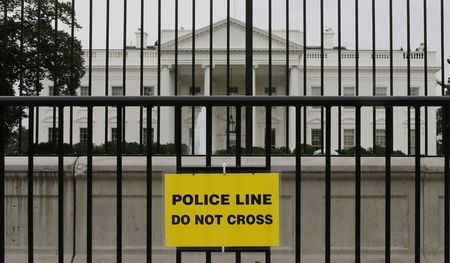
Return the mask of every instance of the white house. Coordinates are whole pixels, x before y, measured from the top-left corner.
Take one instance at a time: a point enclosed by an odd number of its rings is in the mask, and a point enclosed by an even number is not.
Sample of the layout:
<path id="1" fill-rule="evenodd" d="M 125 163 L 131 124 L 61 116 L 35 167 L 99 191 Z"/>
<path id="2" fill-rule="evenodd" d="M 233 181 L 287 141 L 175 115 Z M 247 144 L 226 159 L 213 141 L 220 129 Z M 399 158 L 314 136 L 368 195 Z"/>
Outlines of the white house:
<path id="1" fill-rule="evenodd" d="M 220 20 L 213 25 L 213 68 L 209 64 L 209 48 L 210 26 L 198 29 L 193 36 L 190 30 L 179 30 L 178 49 L 178 95 L 189 95 L 193 92 L 197 95 L 207 96 L 226 95 L 226 58 L 227 20 Z M 303 53 L 302 32 L 293 29 L 290 33 L 289 54 L 289 86 L 286 87 L 286 31 L 273 31 L 272 39 L 273 73 L 272 95 L 284 95 L 288 89 L 290 96 L 320 95 L 320 49 L 316 47 L 307 47 L 307 86 L 303 87 Z M 407 96 L 407 52 L 402 50 L 394 50 L 394 83 L 393 94 L 390 94 L 389 69 L 390 55 L 388 50 L 376 50 L 376 96 L 386 95 Z M 245 95 L 245 23 L 232 18 L 230 26 L 231 34 L 230 62 L 231 66 L 231 94 Z M 266 30 L 254 28 L 253 93 L 257 95 L 268 95 L 268 71 L 269 57 L 268 42 L 269 36 Z M 428 91 L 424 91 L 424 51 L 420 48 L 411 53 L 411 95 L 435 95 L 436 77 L 439 67 L 433 51 L 428 51 Z M 174 30 L 162 30 L 161 51 L 161 96 L 175 95 L 174 71 L 175 65 Z M 373 136 L 376 136 L 376 143 L 381 146 L 385 146 L 385 119 L 384 108 L 362 108 L 361 126 L 362 130 L 362 146 L 368 148 L 373 146 Z M 334 45 L 334 33 L 327 29 L 324 33 L 324 96 L 338 96 L 338 50 Z M 286 124 L 286 108 L 278 107 L 273 110 L 272 129 L 273 144 L 277 147 L 285 146 L 287 134 L 290 148 L 295 148 L 295 140 L 304 138 L 295 138 L 295 115 L 292 108 L 288 128 Z M 144 33 L 144 96 L 157 96 L 157 52 L 154 46 L 147 46 L 147 35 Z M 127 48 L 126 85 L 126 95 L 138 96 L 140 92 L 140 44 Z M 234 110 L 228 117 L 225 108 L 215 108 L 213 114 L 213 151 L 226 148 L 227 132 L 226 123 L 235 121 Z M 109 96 L 121 96 L 123 91 L 122 74 L 123 50 L 110 50 L 109 54 L 110 58 L 108 92 Z M 372 65 L 372 50 L 359 50 L 359 96 L 373 96 Z M 343 48 L 341 56 L 342 62 L 342 96 L 355 96 L 355 51 Z M 408 114 L 406 108 L 394 108 L 394 149 L 408 153 Z M 92 96 L 105 96 L 105 50 L 94 50 L 92 54 Z M 307 111 L 306 142 L 318 148 L 321 144 L 321 119 L 320 108 L 309 107 Z M 355 112 L 353 108 L 343 107 L 342 112 L 342 122 L 341 139 L 342 148 L 349 148 L 355 145 Z M 427 124 L 425 120 L 425 110 L 422 110 L 421 127 L 422 138 L 425 134 L 425 127 L 428 127 L 428 154 L 436 153 L 436 108 L 428 108 Z M 75 108 L 73 119 L 74 143 L 85 141 L 87 137 L 87 108 Z M 139 141 L 140 114 L 138 108 L 130 108 L 126 110 L 126 128 L 125 135 L 128 142 Z M 161 143 L 169 143 L 174 141 L 174 110 L 167 108 L 161 108 Z M 46 108 L 41 110 L 39 118 L 39 142 L 45 142 L 51 139 L 53 123 L 53 109 Z M 253 125 L 253 138 L 255 146 L 264 146 L 265 108 L 256 108 L 254 112 Z M 104 124 L 106 115 L 104 107 L 94 108 L 94 144 L 102 144 L 105 140 Z M 191 108 L 187 107 L 183 112 L 182 142 L 190 146 Z M 116 109 L 109 107 L 108 112 L 108 141 L 114 140 L 116 132 Z M 332 148 L 337 149 L 339 144 L 338 131 L 338 109 L 334 108 L 332 114 Z M 192 41 L 194 37 L 196 42 L 195 57 L 195 88 L 191 90 Z M 79 96 L 87 95 L 88 76 L 86 74 L 81 81 L 82 85 L 79 90 Z M 152 117 L 153 128 L 157 130 L 156 108 Z M 376 111 L 376 131 L 373 135 L 373 110 Z M 231 147 L 235 142 L 234 133 L 229 135 Z M 411 110 L 411 129 L 414 129 L 414 114 Z M 136 43 L 140 43 L 141 33 L 136 33 Z M 69 112 L 66 108 L 65 122 L 69 122 Z M 245 128 L 242 132 L 242 143 L 245 142 Z M 42 93 L 51 95 L 51 87 Z M 213 79 L 209 78 L 209 71 L 213 69 Z M 68 141 L 69 132 L 66 128 L 65 140 Z M 143 113 L 144 130 L 147 116 Z M 414 146 L 414 131 L 410 140 Z M 422 152 L 426 141 L 422 139 Z M 212 95 L 208 88 L 212 83 Z M 195 115 L 201 110 L 196 108 Z M 244 113 L 241 121 L 245 121 Z"/>

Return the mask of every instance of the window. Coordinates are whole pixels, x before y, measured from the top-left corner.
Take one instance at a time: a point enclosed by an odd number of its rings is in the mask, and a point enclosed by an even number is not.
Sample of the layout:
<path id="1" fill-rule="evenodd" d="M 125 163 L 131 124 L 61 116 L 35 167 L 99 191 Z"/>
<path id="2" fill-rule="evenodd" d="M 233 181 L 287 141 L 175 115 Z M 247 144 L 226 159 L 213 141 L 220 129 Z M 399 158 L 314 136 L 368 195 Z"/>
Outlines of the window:
<path id="1" fill-rule="evenodd" d="M 87 143 L 88 139 L 88 135 L 87 128 L 80 128 L 80 143 Z"/>
<path id="2" fill-rule="evenodd" d="M 387 88 L 385 87 L 376 87 L 375 90 L 375 96 L 386 96 L 387 94 Z M 384 109 L 384 107 L 379 107 L 381 106 L 375 108 L 378 110 Z"/>
<path id="3" fill-rule="evenodd" d="M 321 149 L 321 140 L 322 136 L 321 129 L 311 129 L 311 144 L 314 148 L 316 150 Z"/>
<path id="4" fill-rule="evenodd" d="M 49 89 L 48 96 L 56 96 L 57 94 L 55 92 L 54 86 L 49 86 L 48 89 Z"/>
<path id="5" fill-rule="evenodd" d="M 58 134 L 58 128 L 48 128 L 48 142 L 57 142 L 59 137 Z"/>
<path id="6" fill-rule="evenodd" d="M 147 133 L 148 129 L 147 128 L 143 128 L 142 141 L 143 144 L 146 145 L 148 141 L 147 137 Z M 154 141 L 154 130 L 152 127 L 150 137 L 151 139 L 150 143 L 153 143 Z"/>
<path id="7" fill-rule="evenodd" d="M 343 94 L 343 96 L 355 96 L 355 88 L 353 87 L 344 87 Z"/>
<path id="8" fill-rule="evenodd" d="M 311 87 L 311 96 L 321 96 L 321 88 L 319 87 Z"/>
<path id="9" fill-rule="evenodd" d="M 311 94 L 309 95 L 314 96 L 321 96 L 321 87 L 311 87 Z M 320 106 L 313 106 L 313 109 L 320 109 Z"/>
<path id="10" fill-rule="evenodd" d="M 343 92 L 343 96 L 355 96 L 355 88 L 353 87 L 344 87 Z M 349 106 L 345 106 L 344 109 L 352 109 L 355 107 Z"/>
<path id="11" fill-rule="evenodd" d="M 189 95 L 197 96 L 200 95 L 200 91 L 201 91 L 200 87 L 196 87 L 198 86 L 194 87 L 190 87 L 190 93 Z"/>
<path id="12" fill-rule="evenodd" d="M 229 109 L 231 110 L 230 115 L 227 121 L 228 128 L 229 146 L 232 147 L 236 147 L 236 123 L 233 117 L 234 113 L 233 107 Z"/>
<path id="13" fill-rule="evenodd" d="M 117 128 L 111 128 L 111 141 L 113 142 L 117 142 Z"/>
<path id="14" fill-rule="evenodd" d="M 239 94 L 239 88 L 237 87 L 230 87 L 230 91 L 229 95 L 232 96 L 240 95 Z"/>
<path id="15" fill-rule="evenodd" d="M 411 129 L 410 132 L 410 154 L 413 155 L 415 154 L 415 150 L 416 150 L 415 146 L 416 138 L 415 129 Z"/>
<path id="16" fill-rule="evenodd" d="M 271 95 L 276 95 L 276 87 L 272 87 L 270 90 L 271 91 Z M 269 87 L 265 87 L 265 95 L 269 95 L 269 91 Z"/>
<path id="17" fill-rule="evenodd" d="M 376 87 L 375 90 L 375 96 L 386 96 L 387 94 L 387 88 L 385 87 Z"/>
<path id="18" fill-rule="evenodd" d="M 112 89 L 112 96 L 122 96 L 123 94 L 123 90 L 122 86 L 113 86 Z"/>
<path id="19" fill-rule="evenodd" d="M 354 147 L 355 145 L 355 130 L 353 129 L 344 129 L 343 135 L 344 137 L 344 149 L 348 149 Z"/>
<path id="20" fill-rule="evenodd" d="M 411 87 L 410 90 L 410 95 L 413 96 L 419 96 L 420 94 L 420 88 L 418 87 Z"/>
<path id="21" fill-rule="evenodd" d="M 86 86 L 81 86 L 80 89 L 79 95 L 82 96 L 89 96 L 89 88 Z"/>
<path id="22" fill-rule="evenodd" d="M 376 131 L 375 138 L 375 142 L 376 146 L 382 147 L 386 147 L 386 136 L 385 129 L 377 129 Z"/>
<path id="23" fill-rule="evenodd" d="M 154 96 L 155 94 L 155 87 L 153 86 L 144 86 L 143 89 L 143 95 L 146 96 Z"/>

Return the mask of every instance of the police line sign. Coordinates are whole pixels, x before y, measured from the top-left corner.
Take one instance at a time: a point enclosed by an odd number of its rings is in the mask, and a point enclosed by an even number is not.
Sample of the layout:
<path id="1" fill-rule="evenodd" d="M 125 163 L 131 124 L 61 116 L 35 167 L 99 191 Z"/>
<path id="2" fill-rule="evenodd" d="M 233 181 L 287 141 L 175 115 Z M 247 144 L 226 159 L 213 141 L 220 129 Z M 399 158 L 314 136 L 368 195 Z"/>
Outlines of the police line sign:
<path id="1" fill-rule="evenodd" d="M 165 239 L 167 247 L 201 247 L 234 246 L 279 246 L 279 175 L 275 173 L 258 173 L 251 174 L 165 174 Z"/>

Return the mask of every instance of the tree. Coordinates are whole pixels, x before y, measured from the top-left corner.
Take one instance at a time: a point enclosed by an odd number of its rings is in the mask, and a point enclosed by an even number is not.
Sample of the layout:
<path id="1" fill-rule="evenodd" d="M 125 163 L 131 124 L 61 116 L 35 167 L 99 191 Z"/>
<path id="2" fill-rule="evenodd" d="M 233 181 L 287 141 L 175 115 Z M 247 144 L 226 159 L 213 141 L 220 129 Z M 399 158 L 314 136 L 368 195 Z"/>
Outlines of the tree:
<path id="1" fill-rule="evenodd" d="M 71 37 L 71 33 L 59 29 L 68 28 L 81 29 L 80 25 L 76 22 L 71 3 L 67 2 L 58 2 L 54 0 L 3 0 L 1 5 L 0 20 L 0 38 L 1 42 L 0 55 L 0 96 L 15 96 L 20 89 L 24 96 L 38 95 L 43 87 L 41 82 L 45 79 L 55 82 L 54 93 L 62 95 L 74 95 L 77 88 L 80 84 L 80 78 L 85 74 L 83 54 L 80 41 Z M 12 108 L 7 110 L 7 129 L 10 136 L 24 113 L 22 108 Z M 57 18 L 58 30 L 55 30 L 55 18 Z"/>

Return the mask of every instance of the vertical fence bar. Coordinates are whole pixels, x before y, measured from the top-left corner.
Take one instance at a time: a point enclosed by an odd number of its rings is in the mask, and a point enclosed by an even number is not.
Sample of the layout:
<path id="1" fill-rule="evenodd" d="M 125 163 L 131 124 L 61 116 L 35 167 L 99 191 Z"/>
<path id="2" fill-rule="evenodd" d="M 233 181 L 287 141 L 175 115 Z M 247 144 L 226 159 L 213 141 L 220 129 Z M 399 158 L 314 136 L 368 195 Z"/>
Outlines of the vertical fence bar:
<path id="1" fill-rule="evenodd" d="M 411 57 L 411 51 L 410 30 L 410 0 L 406 0 L 407 10 L 406 19 L 407 17 L 407 50 L 406 55 L 407 53 L 407 95 L 411 97 Z M 412 141 L 411 136 L 411 107 L 407 107 L 407 123 L 408 129 L 407 127 L 408 141 L 408 155 L 412 154 L 411 150 L 412 144 L 411 146 Z"/>
<path id="2" fill-rule="evenodd" d="M 92 106 L 88 106 L 87 118 L 88 118 L 87 128 L 88 132 L 87 149 L 87 219 L 86 250 L 86 259 L 87 263 L 92 263 L 92 248 L 93 246 L 92 231 L 92 181 L 93 165 L 92 161 L 93 141 L 93 110 Z M 88 88 L 89 96 L 92 96 L 92 51 L 93 45 L 92 41 L 93 31 L 93 0 L 89 0 L 89 53 L 88 84 Z"/>
<path id="3" fill-rule="evenodd" d="M 182 261 L 182 254 L 181 250 L 177 248 L 176 251 L 176 263 L 181 263 Z"/>
<path id="4" fill-rule="evenodd" d="M 153 172 L 152 165 L 152 148 L 153 142 L 152 133 L 153 135 L 152 128 L 152 107 L 147 105 L 147 114 L 146 112 L 147 117 L 146 121 L 147 133 L 146 132 L 147 139 L 146 152 L 147 150 L 146 156 L 147 166 L 146 173 L 147 171 L 146 177 L 147 189 L 146 187 L 147 194 L 146 192 L 147 198 L 147 206 L 146 210 L 147 214 L 147 223 L 146 252 L 146 263 L 152 263 L 152 170 Z"/>
<path id="5" fill-rule="evenodd" d="M 181 138 L 182 120 L 181 111 L 182 107 L 178 105 L 176 106 L 175 107 L 175 143 L 176 163 L 177 171 L 181 170 L 182 164 L 182 159 Z"/>
<path id="6" fill-rule="evenodd" d="M 307 0 L 303 0 L 303 55 L 303 96 L 307 96 L 307 33 L 306 29 L 307 30 L 306 26 L 307 20 L 306 13 L 307 15 L 306 7 L 307 9 Z M 307 113 L 307 107 L 303 107 L 303 141 L 304 147 L 306 146 L 307 142 L 307 123 L 306 119 Z M 305 150 L 307 148 L 304 148 L 304 152 Z"/>
<path id="7" fill-rule="evenodd" d="M 326 109 L 326 133 L 325 170 L 325 263 L 331 263 L 331 107 L 327 106 Z"/>
<path id="8" fill-rule="evenodd" d="M 324 0 L 320 0 L 320 53 L 320 81 L 321 91 L 320 89 L 321 96 L 324 96 Z M 321 125 L 321 154 L 325 153 L 324 152 L 324 137 L 325 139 L 324 132 L 324 109 L 325 108 L 321 107 L 321 113 L 320 117 Z"/>
<path id="9" fill-rule="evenodd" d="M 230 58 L 230 4 L 230 0 L 227 0 L 227 11 L 226 38 L 226 90 L 226 95 L 229 96 L 230 94 L 231 77 Z M 227 106 L 226 111 L 227 112 L 226 123 L 227 128 L 226 129 L 226 151 L 228 155 L 230 151 L 230 120 L 229 122 L 230 114 L 230 108 L 231 107 Z"/>
<path id="10" fill-rule="evenodd" d="M 93 231 L 92 224 L 92 182 L 93 164 L 92 155 L 93 145 L 92 147 L 93 141 L 93 110 L 92 106 L 88 106 L 88 111 L 87 115 L 88 119 L 87 126 L 88 133 L 87 148 L 87 233 L 86 250 L 87 248 L 86 254 L 87 258 L 86 259 L 88 263 L 92 263 L 92 245 L 93 247 L 92 238 L 92 229 Z"/>
<path id="11" fill-rule="evenodd" d="M 70 58 L 71 56 L 70 68 L 71 72 L 70 73 L 70 84 L 72 88 L 75 88 L 75 63 L 74 65 L 75 57 L 74 49 L 75 43 L 75 0 L 71 0 L 71 17 L 70 15 L 71 20 L 70 29 L 71 33 L 70 34 L 71 38 L 70 47 Z M 73 152 L 73 106 L 70 106 L 69 115 L 69 138 L 70 150 L 72 154 Z"/>
<path id="12" fill-rule="evenodd" d="M 196 88 L 195 80 L 196 82 L 195 72 L 196 74 L 195 67 L 195 52 L 196 44 L 195 37 L 192 37 L 192 51 L 191 78 L 191 95 L 194 96 L 196 95 L 195 86 Z M 191 130 L 191 134 L 192 136 L 191 141 L 192 149 L 191 147 L 192 153 L 190 154 L 194 155 L 195 153 L 195 106 L 192 106 L 191 111 L 192 116 L 191 117 L 191 125 L 192 123 Z M 196 20 L 195 17 L 196 13 L 195 6 L 196 1 L 195 0 L 191 0 L 192 2 L 192 35 L 195 36 L 195 24 Z M 204 87 L 205 90 L 208 87 Z"/>
<path id="13" fill-rule="evenodd" d="M 127 33 L 127 0 L 124 0 L 123 3 L 123 38 L 122 71 L 122 95 L 126 97 L 127 79 L 127 53 L 126 49 Z M 124 107 L 123 106 L 121 114 L 123 114 L 123 118 L 122 116 L 123 121 L 121 129 L 122 140 L 124 149 L 126 146 L 126 108 Z"/>
<path id="14" fill-rule="evenodd" d="M 450 113 L 450 107 L 446 104 L 442 109 L 444 112 L 444 123 L 443 127 L 444 131 L 444 188 L 444 263 L 450 263 L 450 162 L 449 164 L 450 158 L 450 125 L 449 121 Z"/>
<path id="15" fill-rule="evenodd" d="M 246 48 L 245 71 L 245 84 L 246 90 L 245 94 L 248 96 L 253 96 L 253 47 L 253 0 L 246 0 L 246 31 L 245 36 Z M 245 134 L 246 141 L 245 146 L 247 156 L 252 153 L 253 139 L 253 108 L 249 106 L 246 107 L 245 124 Z"/>
<path id="16" fill-rule="evenodd" d="M 191 109 L 191 139 L 190 137 L 191 143 L 191 155 L 195 155 L 195 106 L 192 106 Z M 192 87 L 191 90 L 191 95 L 194 96 L 195 94 L 195 87 Z"/>
<path id="17" fill-rule="evenodd" d="M 295 263 L 301 263 L 301 160 L 301 140 L 300 142 L 301 134 L 301 106 L 296 106 L 296 146 L 295 155 L 296 161 L 295 168 L 296 166 L 295 183 Z"/>
<path id="18" fill-rule="evenodd" d="M 355 69 L 356 67 L 355 74 L 355 82 L 356 96 L 359 96 L 359 0 L 355 0 Z"/>
<path id="19" fill-rule="evenodd" d="M 64 107 L 60 106 L 58 109 L 58 170 L 58 262 L 63 263 L 64 261 Z"/>
<path id="20" fill-rule="evenodd" d="M 56 68 L 59 61 L 58 58 L 58 0 L 55 0 L 54 3 L 54 61 Z M 60 90 L 58 86 L 58 77 L 55 68 L 55 71 L 50 73 L 53 79 L 53 90 L 51 95 L 54 96 L 60 96 L 61 94 Z M 57 132 L 56 127 L 56 107 L 53 107 L 53 113 L 52 118 L 53 116 L 52 142 L 55 146 L 58 142 L 56 140 L 56 136 Z"/>
<path id="21" fill-rule="evenodd" d="M 40 60 L 41 38 L 41 4 L 42 6 L 41 0 L 37 0 L 37 21 L 36 30 L 37 34 L 36 53 L 36 60 L 38 61 L 42 61 Z M 40 72 L 41 66 L 40 68 L 39 62 L 36 68 L 36 79 L 35 86 L 36 90 L 35 91 L 37 96 L 41 95 L 40 94 L 41 85 L 40 80 Z M 36 129 L 35 130 L 35 140 L 38 144 L 39 140 L 39 107 L 36 107 L 36 123 L 34 124 Z M 29 126 L 30 127 L 33 125 Z"/>
<path id="22" fill-rule="evenodd" d="M 445 26 L 444 5 L 444 0 L 441 0 L 440 3 L 440 15 L 441 33 L 440 31 L 441 39 L 441 73 L 442 91 L 442 95 L 445 95 L 445 90 L 444 86 L 445 80 Z"/>
<path id="23" fill-rule="evenodd" d="M 372 86 L 372 95 L 376 97 L 376 76 L 377 78 L 376 71 L 376 13 L 375 9 L 376 7 L 375 0 L 372 0 Z M 372 120 L 373 124 L 372 129 L 372 143 L 373 153 L 375 156 L 376 152 L 376 107 L 372 107 Z"/>
<path id="24" fill-rule="evenodd" d="M 265 123 L 266 121 L 265 138 L 265 159 L 266 164 L 265 164 L 267 169 L 270 170 L 271 164 L 272 141 L 272 107 L 270 106 L 266 106 L 266 118 Z M 270 86 L 269 84 L 269 89 L 271 89 Z"/>
<path id="25" fill-rule="evenodd" d="M 54 64 L 57 68 L 59 63 L 58 54 L 58 47 L 59 43 L 58 38 L 58 11 L 59 5 L 58 0 L 55 0 L 54 3 L 54 40 Z M 58 77 L 56 68 L 55 68 L 51 75 L 53 79 L 53 92 L 52 96 L 58 96 L 62 95 L 60 90 L 58 86 Z M 56 129 L 56 111 L 57 113 L 56 107 L 53 107 L 53 120 L 52 141 L 55 146 L 58 143 L 56 139 L 57 130 Z"/>
<path id="26" fill-rule="evenodd" d="M 271 261 L 271 251 L 270 246 L 265 253 L 265 263 L 270 263 Z"/>
<path id="27" fill-rule="evenodd" d="M 420 106 L 416 106 L 415 109 L 415 170 L 415 263 L 420 263 L 421 259 L 421 219 L 420 221 L 421 215 L 421 159 L 420 153 L 421 155 L 421 140 L 420 135 L 421 131 L 420 127 Z"/>
<path id="28" fill-rule="evenodd" d="M 342 17 L 341 4 L 341 0 L 337 0 L 338 10 L 338 96 L 342 96 Z M 338 149 L 339 153 L 342 147 L 342 107 L 338 106 Z"/>
<path id="29" fill-rule="evenodd" d="M 213 19 L 214 15 L 213 10 L 214 6 L 213 5 L 214 0 L 210 0 L 210 24 L 209 31 L 210 29 L 209 49 L 209 77 L 210 83 L 209 81 L 210 86 L 208 87 L 209 89 L 209 94 L 211 97 L 214 93 L 213 92 L 213 34 L 214 30 L 213 25 Z"/>
<path id="30" fill-rule="evenodd" d="M 1 105 L 0 110 L 0 261 L 5 263 L 5 172 L 5 143 L 6 139 L 5 132 L 6 134 L 5 115 L 5 107 Z"/>
<path id="31" fill-rule="evenodd" d="M 21 0 L 20 3 L 21 3 L 20 14 L 20 51 L 19 60 L 21 64 L 24 64 L 24 55 L 23 57 L 24 49 L 24 0 Z M 22 152 L 22 116 L 20 116 L 18 126 L 18 153 L 21 154 Z M 23 71 L 24 73 L 23 67 L 20 68 L 19 79 L 19 96 L 23 95 L 24 82 L 23 84 Z"/>
<path id="32" fill-rule="evenodd" d="M 70 153 L 74 154 L 73 153 L 73 106 L 70 106 L 69 109 L 69 137 Z"/>
<path id="33" fill-rule="evenodd" d="M 157 95 L 160 96 L 161 94 L 161 17 L 161 0 L 158 0 L 158 37 L 157 48 L 158 52 L 157 59 Z M 161 131 L 160 127 L 161 121 L 161 110 L 159 105 L 157 108 L 157 135 L 156 152 L 160 154 L 160 139 Z"/>
<path id="34" fill-rule="evenodd" d="M 144 62 L 144 36 L 145 32 L 144 27 L 144 0 L 141 0 L 140 15 L 140 70 L 140 96 L 144 95 Z M 139 111 L 139 152 L 143 154 L 143 106 L 140 106 Z M 147 140 L 149 139 L 148 137 Z"/>
<path id="35" fill-rule="evenodd" d="M 53 110 L 52 117 L 52 130 L 51 137 L 51 141 L 55 146 L 57 143 L 56 138 L 57 134 L 56 125 L 56 107 L 52 107 L 52 112 Z M 55 84 L 53 88 L 53 92 L 52 96 L 54 96 L 60 92 L 56 90 L 58 89 L 57 88 Z"/>
<path id="36" fill-rule="evenodd" d="M 110 54 L 109 50 L 110 44 L 109 45 L 110 31 L 110 0 L 106 0 L 106 35 L 105 42 L 106 40 L 105 46 L 106 44 L 105 57 L 105 96 L 108 96 L 109 92 L 109 58 Z M 109 111 L 108 106 L 105 106 L 105 116 L 104 137 L 104 149 L 106 155 L 108 152 L 108 127 Z"/>
<path id="37" fill-rule="evenodd" d="M 306 50 L 307 52 L 306 35 L 306 1 L 308 0 L 303 0 L 303 96 L 306 96 L 307 92 L 306 93 L 307 88 L 306 86 L 308 82 L 307 75 L 308 72 L 307 67 Z M 303 107 L 303 152 L 307 151 L 306 150 L 306 133 L 307 135 L 306 126 L 306 112 L 308 109 L 307 107 Z"/>
<path id="38" fill-rule="evenodd" d="M 269 82 L 268 95 L 271 96 L 272 94 L 272 80 L 273 82 L 272 67 L 273 58 L 272 49 L 272 0 L 268 0 L 268 32 L 269 36 L 268 45 L 268 84 Z"/>
<path id="39" fill-rule="evenodd" d="M 117 194 L 117 200 L 116 207 L 117 213 L 116 215 L 117 239 L 116 247 L 117 251 L 117 261 L 118 263 L 122 262 L 122 156 L 123 146 L 125 142 L 122 140 L 123 126 L 123 119 L 122 114 L 125 110 L 122 106 L 118 106 L 117 109 L 117 154 L 116 158 L 117 172 L 116 174 L 117 178 L 117 190 L 116 188 Z"/>
<path id="40" fill-rule="evenodd" d="M 212 146 L 212 142 L 213 138 L 212 129 L 213 124 L 212 121 L 212 108 L 211 106 L 207 106 L 206 109 L 206 167 L 211 167 Z"/>
<path id="41" fill-rule="evenodd" d="M 28 187 L 28 198 L 27 202 L 28 208 L 27 220 L 28 226 L 28 262 L 32 263 L 34 258 L 33 250 L 34 248 L 34 232 L 33 221 L 34 223 L 33 216 L 33 189 L 34 183 L 33 179 L 34 169 L 34 142 L 33 138 L 34 122 L 34 109 L 31 105 L 29 108 L 29 121 L 28 126 L 29 124 L 28 143 L 28 169 L 27 173 Z"/>
<path id="42" fill-rule="evenodd" d="M 285 91 L 286 96 L 290 96 L 290 89 L 289 91 L 290 86 L 289 61 L 290 63 L 289 58 L 290 54 L 289 50 L 290 40 L 289 35 L 290 37 L 289 12 L 289 0 L 286 0 L 286 18 L 285 16 L 286 22 L 286 63 L 285 67 L 286 87 L 286 93 Z M 289 134 L 290 130 L 289 128 L 290 124 L 289 111 L 289 107 L 285 107 L 286 112 L 285 117 L 286 115 L 285 125 L 286 127 L 285 134 L 286 154 L 289 154 Z M 271 85 L 268 89 L 272 89 Z M 269 52 L 271 51 L 270 49 Z"/>
<path id="43" fill-rule="evenodd" d="M 235 251 L 235 263 L 241 263 L 241 252 L 237 251 L 236 253 Z"/>
<path id="44" fill-rule="evenodd" d="M 356 130 L 356 140 L 355 161 L 355 263 L 359 263 L 361 260 L 361 200 L 361 107 L 357 105 L 356 110 L 355 122 Z"/>
<path id="45" fill-rule="evenodd" d="M 178 15 L 179 9 L 178 4 L 179 6 L 179 0 L 175 0 L 175 44 L 174 42 L 175 46 L 174 63 L 175 63 L 174 70 L 174 79 L 175 91 L 175 95 L 178 95 L 178 32 L 178 25 L 179 19 Z"/>
<path id="46" fill-rule="evenodd" d="M 208 251 L 206 253 L 206 258 L 205 262 L 207 263 L 211 263 L 211 253 L 212 252 Z"/>
<path id="47" fill-rule="evenodd" d="M 423 24 L 424 32 L 423 39 L 424 66 L 424 95 L 428 97 L 428 47 L 427 26 L 427 0 L 423 0 Z M 425 142 L 425 155 L 428 155 L 428 147 L 429 149 L 428 140 L 428 135 L 429 131 L 428 126 L 428 107 L 425 107 L 425 136 L 424 134 Z"/>
<path id="48" fill-rule="evenodd" d="M 268 96 L 272 96 L 272 85 L 273 80 L 272 61 L 272 22 L 272 0 L 268 0 L 268 31 L 269 36 L 268 47 L 269 48 L 268 52 Z M 266 127 L 265 136 L 266 166 L 269 170 L 271 166 L 271 151 L 272 151 L 271 147 L 272 145 L 271 136 L 272 112 L 272 107 L 266 105 Z M 286 122 L 286 128 L 288 125 Z M 285 145 L 288 146 L 288 144 Z"/>
<path id="49" fill-rule="evenodd" d="M 386 107 L 385 113 L 386 125 L 386 146 L 385 169 L 385 262 L 390 263 L 391 259 L 391 158 L 393 147 L 393 110 L 392 106 L 388 106 L 390 107 Z"/>
<path id="50" fill-rule="evenodd" d="M 241 108 L 240 106 L 236 106 L 236 131 L 235 129 L 236 135 L 236 166 L 239 167 L 241 166 Z"/>
<path id="51" fill-rule="evenodd" d="M 393 55 L 393 40 L 394 42 L 393 35 L 393 0 L 389 0 L 389 59 L 389 68 L 390 96 L 393 96 L 394 94 L 393 90 L 394 86 L 393 73 L 393 64 L 394 60 Z"/>

